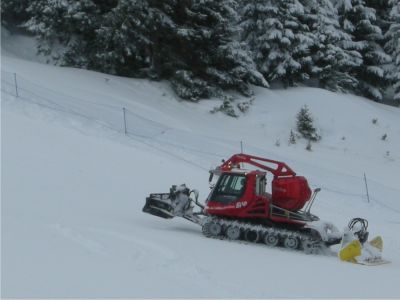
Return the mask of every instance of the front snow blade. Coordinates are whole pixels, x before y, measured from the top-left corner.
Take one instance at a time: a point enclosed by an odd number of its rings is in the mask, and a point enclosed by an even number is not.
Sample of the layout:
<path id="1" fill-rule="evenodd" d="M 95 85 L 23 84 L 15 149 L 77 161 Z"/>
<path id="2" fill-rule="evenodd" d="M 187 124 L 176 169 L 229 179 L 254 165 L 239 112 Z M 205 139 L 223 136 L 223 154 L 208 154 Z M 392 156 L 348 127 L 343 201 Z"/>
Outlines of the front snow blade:
<path id="1" fill-rule="evenodd" d="M 142 210 L 143 212 L 163 218 L 168 219 L 170 219 L 174 217 L 174 208 L 170 200 L 167 196 L 169 195 L 167 194 L 151 194 L 150 196 L 146 198 L 146 202 Z"/>

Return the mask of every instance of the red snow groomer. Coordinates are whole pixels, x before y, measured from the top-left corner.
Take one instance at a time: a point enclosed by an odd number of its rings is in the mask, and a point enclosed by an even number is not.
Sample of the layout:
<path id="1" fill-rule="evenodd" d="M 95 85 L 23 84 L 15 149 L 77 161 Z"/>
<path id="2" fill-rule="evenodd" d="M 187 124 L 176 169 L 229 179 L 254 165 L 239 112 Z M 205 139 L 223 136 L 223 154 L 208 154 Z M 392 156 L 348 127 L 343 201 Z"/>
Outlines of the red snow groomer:
<path id="1" fill-rule="evenodd" d="M 351 220 L 345 234 L 341 233 L 332 223 L 320 221 L 318 217 L 309 212 L 320 189 L 316 189 L 312 192 L 305 177 L 299 176 L 285 163 L 260 157 L 243 154 L 236 154 L 215 169 L 210 171 L 210 185 L 213 181 L 214 176 L 218 178 L 215 184 L 211 185 L 212 189 L 204 205 L 198 202 L 198 191 L 189 189 L 184 185 L 178 186 L 172 186 L 169 193 L 150 194 L 142 211 L 164 218 L 172 218 L 176 216 L 180 216 L 202 226 L 202 233 L 208 237 L 226 238 L 232 240 L 245 240 L 251 242 L 262 242 L 269 246 L 281 246 L 291 249 L 300 249 L 308 253 L 320 253 L 325 248 L 342 242 L 342 247 L 338 256 L 343 260 L 364 264 L 379 264 L 387 262 L 381 259 L 382 240 L 379 236 L 368 243 L 367 221 L 359 218 Z M 267 173 L 272 173 L 271 193 L 267 192 Z M 251 165 L 258 169 L 254 170 L 244 169 L 243 165 Z M 199 208 L 196 213 L 195 206 Z"/>

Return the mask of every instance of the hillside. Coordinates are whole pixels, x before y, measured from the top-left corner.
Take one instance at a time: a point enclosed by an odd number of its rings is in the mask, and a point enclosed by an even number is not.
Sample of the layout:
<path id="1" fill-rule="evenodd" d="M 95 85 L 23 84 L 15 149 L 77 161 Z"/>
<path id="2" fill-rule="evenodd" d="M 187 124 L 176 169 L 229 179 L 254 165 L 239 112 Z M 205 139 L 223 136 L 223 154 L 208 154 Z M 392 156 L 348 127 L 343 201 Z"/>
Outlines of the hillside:
<path id="1" fill-rule="evenodd" d="M 88 71 L 41 64 L 33 53 L 34 41 L 2 32 L 2 277 L 2 297 L 32 298 L 112 297 L 191 298 L 215 297 L 236 298 L 308 297 L 350 297 L 354 298 L 399 297 L 400 252 L 400 211 L 398 173 L 400 166 L 400 110 L 351 95 L 335 94 L 322 89 L 301 87 L 284 90 L 256 89 L 256 96 L 249 112 L 237 119 L 218 113 L 208 113 L 222 101 L 215 99 L 194 103 L 179 101 L 165 83 L 117 77 Z M 257 245 L 206 239 L 197 226 L 180 219 L 165 220 L 141 213 L 145 198 L 150 192 L 166 192 L 172 184 L 186 183 L 189 187 L 199 189 L 202 202 L 208 194 L 208 169 L 219 164 L 220 160 L 240 151 L 242 140 L 245 152 L 284 161 L 298 173 L 307 177 L 312 187 L 322 187 L 314 208 L 314 214 L 343 228 L 352 217 L 364 217 L 370 221 L 370 235 L 382 234 L 385 244 L 384 255 L 392 264 L 376 267 L 364 267 L 340 262 L 335 255 L 336 247 L 332 248 L 332 256 L 315 256 Z M 323 139 L 314 145 L 312 152 L 305 150 L 306 141 L 300 140 L 294 145 L 288 145 L 289 132 L 295 127 L 295 115 L 305 103 L 310 108 Z M 370 199 L 368 204 L 363 178 L 367 174 Z M 127 135 L 123 134 L 123 107 L 126 111 Z M 14 73 L 17 79 L 19 95 L 15 96 Z M 380 140 L 385 133 L 388 139 Z"/>

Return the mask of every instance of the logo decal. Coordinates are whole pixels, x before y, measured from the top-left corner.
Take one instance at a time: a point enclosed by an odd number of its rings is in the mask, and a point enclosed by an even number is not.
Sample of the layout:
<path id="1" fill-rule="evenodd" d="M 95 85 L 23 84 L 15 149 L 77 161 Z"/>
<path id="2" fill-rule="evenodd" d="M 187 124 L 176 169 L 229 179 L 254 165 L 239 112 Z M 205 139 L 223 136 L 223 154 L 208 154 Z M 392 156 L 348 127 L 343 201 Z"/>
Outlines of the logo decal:
<path id="1" fill-rule="evenodd" d="M 247 201 L 241 201 L 236 203 L 236 208 L 240 208 L 248 206 L 247 205 Z"/>

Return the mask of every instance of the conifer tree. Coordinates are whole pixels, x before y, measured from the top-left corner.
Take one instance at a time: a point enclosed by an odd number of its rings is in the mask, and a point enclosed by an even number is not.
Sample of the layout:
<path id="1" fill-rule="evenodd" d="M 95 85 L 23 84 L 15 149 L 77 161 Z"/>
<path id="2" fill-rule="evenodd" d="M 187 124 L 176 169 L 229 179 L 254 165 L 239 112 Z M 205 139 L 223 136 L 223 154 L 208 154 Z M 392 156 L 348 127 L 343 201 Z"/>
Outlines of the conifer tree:
<path id="1" fill-rule="evenodd" d="M 313 120 L 312 116 L 307 105 L 304 105 L 300 110 L 296 116 L 297 120 L 296 124 L 298 132 L 305 138 L 311 141 L 317 141 L 321 139 L 320 135 L 317 133 L 317 129 L 314 127 Z"/>
<path id="2" fill-rule="evenodd" d="M 39 41 L 38 52 L 47 55 L 51 54 L 54 44 L 59 43 L 65 47 L 64 53 L 62 55 L 63 63 L 81 67 L 89 67 L 91 62 L 90 57 L 94 47 L 91 46 L 95 44 L 95 29 L 99 27 L 100 17 L 100 11 L 93 1 L 89 0 L 76 1 L 68 0 L 63 1 L 41 0 L 33 2 L 27 10 L 32 16 L 24 25 L 27 29 L 35 34 Z"/>
<path id="3" fill-rule="evenodd" d="M 376 20 L 376 24 L 381 30 L 383 34 L 385 34 L 389 28 L 391 23 L 390 16 L 390 14 L 392 6 L 391 2 L 395 3 L 391 0 L 364 0 L 366 6 L 374 9 L 375 11 Z M 383 46 L 383 42 L 381 45 Z"/>
<path id="4" fill-rule="evenodd" d="M 280 1 L 266 0 L 254 0 L 246 2 L 242 9 L 243 19 L 241 25 L 243 29 L 243 39 L 250 45 L 258 68 L 263 75 L 270 81 L 277 80 L 281 81 L 287 86 L 291 86 L 298 82 L 306 80 L 310 78 L 310 74 L 312 61 L 310 54 L 310 49 L 314 43 L 315 38 L 308 25 L 303 19 L 305 11 L 303 5 L 297 0 Z"/>
<path id="5" fill-rule="evenodd" d="M 392 68 L 390 71 L 391 76 L 394 89 L 394 99 L 400 103 L 400 2 L 396 0 L 392 0 L 390 3 L 392 7 L 390 14 L 391 24 L 388 30 L 385 35 L 387 41 L 385 47 L 386 51 L 391 54 L 393 63 Z"/>
<path id="6" fill-rule="evenodd" d="M 296 138 L 294 133 L 292 129 L 290 132 L 289 140 L 289 144 L 296 144 Z"/>
<path id="7" fill-rule="evenodd" d="M 35 1 L 31 0 L 21 0 L 17 1 L 13 0 L 1 0 L 1 21 L 2 25 L 18 25 L 22 22 L 29 20 L 30 15 L 27 10 L 30 5 Z"/>
<path id="8" fill-rule="evenodd" d="M 194 100 L 200 97 L 206 97 L 217 94 L 219 89 L 235 89 L 246 95 L 251 95 L 250 83 L 267 86 L 267 82 L 257 70 L 245 45 L 235 41 L 237 16 L 235 10 L 237 5 L 234 0 L 225 0 L 221 1 L 215 0 L 180 0 L 174 1 L 153 1 L 151 7 L 160 14 L 155 18 L 159 29 L 152 38 L 154 42 L 154 50 L 153 65 L 162 77 L 172 77 L 173 88 L 182 97 Z"/>
<path id="9" fill-rule="evenodd" d="M 118 0 L 93 0 L 93 2 L 99 10 L 101 14 L 103 14 L 109 12 L 113 9 L 118 6 L 118 4 L 122 1 Z M 134 5 L 133 1 L 129 1 L 132 2 Z"/>
<path id="10" fill-rule="evenodd" d="M 64 1 L 40 0 L 31 4 L 28 10 L 33 16 L 25 25 L 31 32 L 35 33 L 39 41 L 39 53 L 51 54 L 54 44 L 60 43 L 65 48 L 60 57 L 60 63 L 64 65 L 86 68 L 113 74 L 126 75 L 139 75 L 141 69 L 149 64 L 149 48 L 150 42 L 147 36 L 149 31 L 146 26 L 151 17 L 147 10 L 146 1 L 142 0 L 128 1 L 130 0 L 112 1 L 87 0 L 77 1 L 68 0 Z"/>
<path id="11" fill-rule="evenodd" d="M 152 43 L 149 37 L 152 29 L 151 27 L 152 13 L 149 9 L 146 1 L 140 0 L 133 1 L 129 0 L 120 0 L 117 5 L 105 14 L 100 28 L 95 30 L 95 44 L 91 46 L 94 47 L 93 60 L 90 67 L 94 69 L 109 73 L 127 76 L 141 76 L 141 70 L 149 67 L 151 58 L 150 55 Z"/>
<path id="12" fill-rule="evenodd" d="M 305 5 L 308 11 L 308 18 L 310 23 L 310 27 L 315 32 L 316 38 L 316 42 L 313 48 L 313 58 L 315 65 L 313 68 L 313 73 L 319 80 L 320 85 L 324 88 L 334 91 L 353 91 L 357 88 L 358 82 L 351 70 L 362 65 L 362 57 L 351 42 L 352 37 L 341 28 L 339 23 L 337 11 L 333 6 L 330 0 L 305 0 Z"/>
<path id="13" fill-rule="evenodd" d="M 391 62 L 391 58 L 383 50 L 381 46 L 383 38 L 382 30 L 379 28 L 375 9 L 370 7 L 366 6 L 364 0 L 337 0 L 337 6 L 342 27 L 353 37 L 354 45 L 356 45 L 363 58 L 363 62 L 360 66 L 353 69 L 359 82 L 358 88 L 361 93 L 368 97 L 378 101 L 382 100 L 385 88 L 390 82 L 389 77 L 383 66 Z"/>

